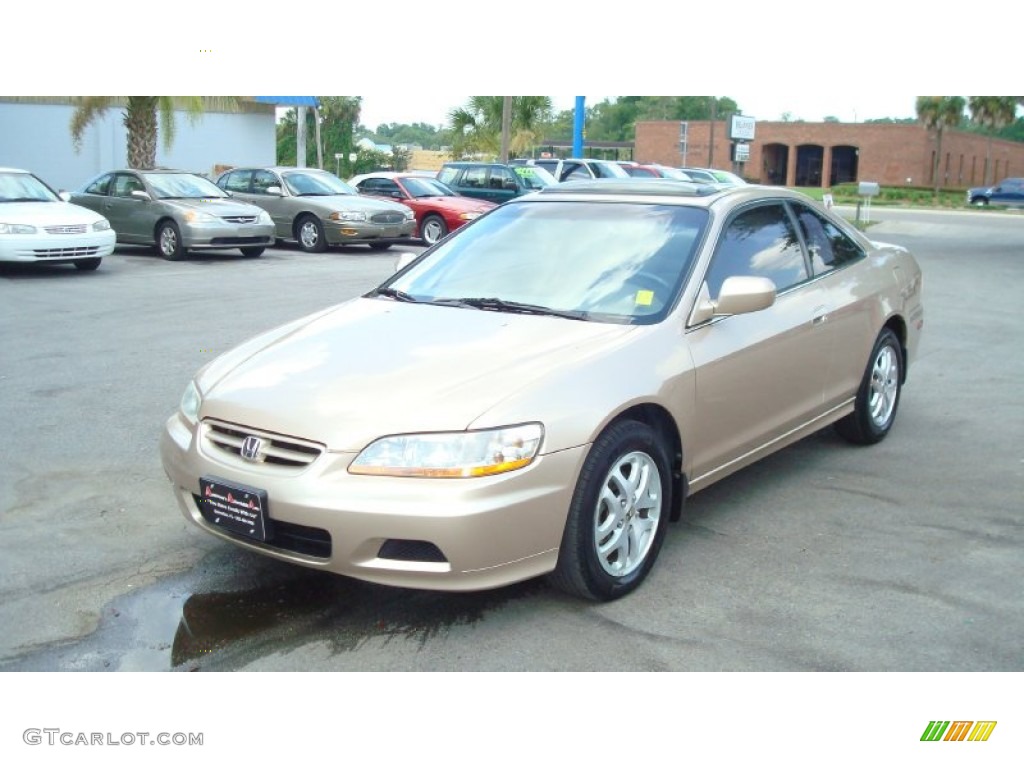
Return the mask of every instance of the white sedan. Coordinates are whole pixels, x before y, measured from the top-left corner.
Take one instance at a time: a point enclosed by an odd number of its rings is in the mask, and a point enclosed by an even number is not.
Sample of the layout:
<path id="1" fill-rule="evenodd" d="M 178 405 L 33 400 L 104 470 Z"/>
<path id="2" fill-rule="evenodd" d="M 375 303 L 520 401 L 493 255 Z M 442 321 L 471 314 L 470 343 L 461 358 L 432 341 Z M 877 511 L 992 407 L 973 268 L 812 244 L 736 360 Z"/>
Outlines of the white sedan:
<path id="1" fill-rule="evenodd" d="M 112 254 L 115 244 L 115 233 L 106 218 L 99 214 L 66 201 L 66 193 L 60 195 L 32 173 L 20 169 L 0 168 L 0 262 L 71 264 L 82 270 L 95 270 L 100 264 L 103 257 Z"/>

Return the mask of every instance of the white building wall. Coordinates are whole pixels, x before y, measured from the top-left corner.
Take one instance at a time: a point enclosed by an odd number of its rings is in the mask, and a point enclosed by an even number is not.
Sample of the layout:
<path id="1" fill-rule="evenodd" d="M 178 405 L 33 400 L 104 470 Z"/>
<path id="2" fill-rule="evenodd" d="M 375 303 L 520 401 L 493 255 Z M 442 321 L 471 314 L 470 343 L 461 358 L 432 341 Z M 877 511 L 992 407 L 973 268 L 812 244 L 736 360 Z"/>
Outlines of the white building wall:
<path id="1" fill-rule="evenodd" d="M 108 110 L 85 130 L 80 152 L 75 153 L 69 128 L 74 106 L 0 101 L 0 166 L 23 168 L 31 171 L 56 189 L 75 190 L 100 173 L 127 166 L 127 142 L 122 109 L 115 107 Z M 177 113 L 175 137 L 170 150 L 165 150 L 162 137 L 157 147 L 157 165 L 187 170 L 212 176 L 217 165 L 273 165 L 276 161 L 276 134 L 274 109 L 259 113 L 205 113 L 192 125 L 185 111 Z"/>

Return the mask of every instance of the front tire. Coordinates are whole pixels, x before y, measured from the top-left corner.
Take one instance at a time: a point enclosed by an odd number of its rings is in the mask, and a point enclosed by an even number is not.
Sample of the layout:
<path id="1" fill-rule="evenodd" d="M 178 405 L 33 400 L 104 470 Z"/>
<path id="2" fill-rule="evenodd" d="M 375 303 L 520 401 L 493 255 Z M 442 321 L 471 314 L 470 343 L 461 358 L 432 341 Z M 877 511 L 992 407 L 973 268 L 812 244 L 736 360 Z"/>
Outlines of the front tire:
<path id="1" fill-rule="evenodd" d="M 551 584 L 561 590 L 590 600 L 605 601 L 619 598 L 639 586 L 652 568 L 663 542 L 672 504 L 671 475 L 666 449 L 655 431 L 644 423 L 628 420 L 614 424 L 598 437 L 584 462 L 572 500 L 555 570 L 548 578 Z"/>
<path id="2" fill-rule="evenodd" d="M 186 250 L 183 246 L 181 240 L 180 232 L 176 224 L 172 221 L 165 221 L 159 225 L 156 235 L 156 246 L 159 253 L 164 259 L 171 261 L 178 261 L 186 257 Z"/>
<path id="3" fill-rule="evenodd" d="M 428 247 L 433 245 L 448 234 L 448 228 L 442 217 L 435 214 L 430 214 L 424 218 L 421 227 L 421 238 Z"/>
<path id="4" fill-rule="evenodd" d="M 301 218 L 296 226 L 296 238 L 299 245 L 302 250 L 309 253 L 321 253 L 325 251 L 327 246 L 326 235 L 322 224 L 315 216 L 307 215 Z"/>
<path id="5" fill-rule="evenodd" d="M 87 271 L 95 271 L 100 265 L 103 257 L 98 257 L 96 258 L 81 259 L 73 262 L 75 267 L 80 270 Z"/>
<path id="6" fill-rule="evenodd" d="M 904 370 L 904 360 L 902 347 L 895 333 L 886 327 L 876 340 L 863 378 L 856 397 L 854 412 L 835 423 L 835 430 L 847 440 L 857 444 L 866 445 L 878 443 L 887 436 L 894 422 L 901 393 Z"/>

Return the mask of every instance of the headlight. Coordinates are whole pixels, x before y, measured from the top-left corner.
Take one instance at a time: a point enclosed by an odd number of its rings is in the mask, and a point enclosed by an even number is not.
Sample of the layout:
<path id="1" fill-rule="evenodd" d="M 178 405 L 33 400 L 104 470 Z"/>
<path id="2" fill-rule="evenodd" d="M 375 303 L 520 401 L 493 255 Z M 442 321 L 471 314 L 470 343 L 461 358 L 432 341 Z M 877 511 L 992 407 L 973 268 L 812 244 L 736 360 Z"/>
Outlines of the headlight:
<path id="1" fill-rule="evenodd" d="M 217 217 L 206 213 L 192 210 L 188 210 L 183 215 L 183 219 L 187 222 L 207 222 L 218 221 Z"/>
<path id="2" fill-rule="evenodd" d="M 434 433 L 390 436 L 376 440 L 361 452 L 349 467 L 349 472 L 357 474 L 411 477 L 464 478 L 494 475 L 525 467 L 532 462 L 539 450 L 543 435 L 543 428 L 538 422 L 489 430 L 452 433 Z"/>
<path id="3" fill-rule="evenodd" d="M 337 211 L 330 214 L 328 218 L 333 221 L 344 222 L 349 221 L 366 221 L 367 217 L 365 213 L 356 211 Z"/>
<path id="4" fill-rule="evenodd" d="M 475 220 L 473 219 L 477 218 L 482 214 L 479 212 L 466 212 L 460 214 L 459 217 L 461 220 L 468 221 Z"/>
<path id="5" fill-rule="evenodd" d="M 190 382 L 183 395 L 180 404 L 180 409 L 182 413 L 190 423 L 195 424 L 198 422 L 198 414 L 201 403 L 201 396 L 194 382 Z"/>
<path id="6" fill-rule="evenodd" d="M 258 222 L 262 224 L 273 224 L 273 220 L 267 211 L 261 210 L 258 218 Z"/>
<path id="7" fill-rule="evenodd" d="M 111 228 L 108 220 L 104 219 L 100 219 L 92 224 L 92 229 L 97 232 L 109 230 Z"/>
<path id="8" fill-rule="evenodd" d="M 30 225 L 16 224 L 10 224 L 0 223 L 0 234 L 33 234 L 37 232 L 36 227 Z"/>
<path id="9" fill-rule="evenodd" d="M 415 215 L 414 211 L 411 209 L 407 209 L 404 213 L 405 218 L 406 220 L 410 220 L 414 219 Z"/>

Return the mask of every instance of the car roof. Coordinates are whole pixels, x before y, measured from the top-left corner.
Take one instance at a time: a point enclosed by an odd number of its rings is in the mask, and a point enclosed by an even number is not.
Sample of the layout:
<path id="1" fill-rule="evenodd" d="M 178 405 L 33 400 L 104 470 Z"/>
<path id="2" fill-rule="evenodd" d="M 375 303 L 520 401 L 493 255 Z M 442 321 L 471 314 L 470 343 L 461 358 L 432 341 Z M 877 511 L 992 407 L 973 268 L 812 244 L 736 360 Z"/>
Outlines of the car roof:
<path id="1" fill-rule="evenodd" d="M 633 177 L 626 179 L 594 179 L 565 182 L 539 190 L 534 194 L 520 200 L 563 200 L 600 199 L 604 201 L 620 201 L 631 198 L 641 199 L 645 202 L 673 203 L 710 207 L 721 200 L 733 200 L 738 204 L 770 199 L 787 199 L 813 204 L 813 200 L 803 193 L 781 187 L 759 185 L 727 186 L 697 182 L 688 182 L 665 178 L 645 178 Z"/>

